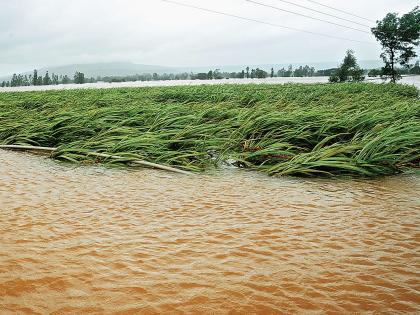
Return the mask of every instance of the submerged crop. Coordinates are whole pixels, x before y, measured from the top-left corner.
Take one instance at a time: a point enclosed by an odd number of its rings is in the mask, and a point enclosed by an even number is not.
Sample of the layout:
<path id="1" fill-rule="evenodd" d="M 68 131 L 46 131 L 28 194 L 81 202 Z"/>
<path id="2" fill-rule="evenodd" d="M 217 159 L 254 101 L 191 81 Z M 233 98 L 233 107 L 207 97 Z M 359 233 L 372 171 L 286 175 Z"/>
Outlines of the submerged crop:
<path id="1" fill-rule="evenodd" d="M 14 93 L 0 93 L 0 144 L 14 144 L 59 147 L 54 158 L 76 162 L 99 161 L 85 152 L 95 152 L 112 154 L 124 157 L 120 162 L 138 158 L 152 162 L 176 166 L 185 170 L 200 171 L 232 161 L 238 166 L 265 172 L 270 175 L 318 176 L 323 175 L 356 175 L 371 176 L 397 173 L 407 167 L 418 167 L 420 156 L 420 104 L 417 91 L 414 87 L 386 84 L 359 84 L 267 85 L 233 85 L 144 88 L 126 88 L 99 90 L 72 90 Z"/>

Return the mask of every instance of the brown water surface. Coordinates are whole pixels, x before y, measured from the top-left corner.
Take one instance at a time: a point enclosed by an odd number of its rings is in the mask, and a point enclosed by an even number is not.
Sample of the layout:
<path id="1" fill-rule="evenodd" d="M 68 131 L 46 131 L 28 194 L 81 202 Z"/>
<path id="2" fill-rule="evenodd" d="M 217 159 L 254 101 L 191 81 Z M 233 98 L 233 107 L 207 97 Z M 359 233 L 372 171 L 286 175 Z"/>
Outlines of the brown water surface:
<path id="1" fill-rule="evenodd" d="M 265 314 L 314 313 L 341 314 L 346 313 L 395 314 L 420 313 L 420 200 L 420 175 L 409 175 L 370 180 L 307 180 L 288 178 L 277 179 L 243 171 L 227 170 L 210 175 L 183 176 L 151 170 L 129 170 L 63 165 L 41 157 L 0 151 L 0 314 L 199 314 Z"/>

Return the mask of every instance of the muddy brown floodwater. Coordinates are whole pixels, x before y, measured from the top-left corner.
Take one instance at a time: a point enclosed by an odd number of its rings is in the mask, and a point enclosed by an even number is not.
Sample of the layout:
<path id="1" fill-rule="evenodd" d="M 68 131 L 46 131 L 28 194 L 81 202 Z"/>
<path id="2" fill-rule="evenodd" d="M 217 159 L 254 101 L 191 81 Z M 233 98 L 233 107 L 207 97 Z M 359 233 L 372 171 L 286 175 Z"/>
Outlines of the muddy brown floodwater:
<path id="1" fill-rule="evenodd" d="M 272 178 L 244 171 L 226 170 L 210 174 L 190 176 L 178 175 L 151 170 L 108 169 L 101 167 L 77 167 L 36 156 L 0 151 L 0 314 L 9 314 L 260 314 L 319 313 L 420 314 L 420 222 L 420 175 L 408 175 L 369 180 L 309 180 L 289 178 Z"/>

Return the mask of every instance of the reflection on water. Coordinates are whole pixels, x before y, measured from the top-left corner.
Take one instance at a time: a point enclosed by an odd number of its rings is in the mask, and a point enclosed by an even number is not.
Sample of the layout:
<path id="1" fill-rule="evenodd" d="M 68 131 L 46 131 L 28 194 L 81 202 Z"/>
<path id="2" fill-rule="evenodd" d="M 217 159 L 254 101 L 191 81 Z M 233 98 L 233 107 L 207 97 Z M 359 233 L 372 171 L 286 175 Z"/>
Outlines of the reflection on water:
<path id="1" fill-rule="evenodd" d="M 208 84 L 212 85 L 225 84 L 273 84 L 296 83 L 328 83 L 328 77 L 279 77 L 277 78 L 255 79 L 234 79 L 212 80 L 182 80 L 160 81 L 141 81 L 131 82 L 109 83 L 99 82 L 97 83 L 77 84 L 55 85 L 45 86 L 10 87 L 0 88 L 0 92 L 17 91 L 55 90 L 101 88 L 136 87 L 149 87 L 178 86 L 199 85 Z M 404 77 L 398 82 L 405 84 L 413 85 L 420 89 L 420 76 L 410 76 L 408 77 Z M 379 78 L 367 78 L 367 82 L 371 82 L 382 83 L 383 81 Z"/>
<path id="2" fill-rule="evenodd" d="M 233 314 L 324 313 L 419 313 L 420 239 L 420 203 L 418 196 L 420 177 L 413 175 L 370 180 L 307 180 L 288 178 L 276 179 L 241 171 L 225 171 L 210 175 L 182 176 L 151 170 L 127 170 L 61 165 L 45 158 L 0 151 L 0 305 L 2 312 L 14 314 L 137 314 L 180 313 Z"/>

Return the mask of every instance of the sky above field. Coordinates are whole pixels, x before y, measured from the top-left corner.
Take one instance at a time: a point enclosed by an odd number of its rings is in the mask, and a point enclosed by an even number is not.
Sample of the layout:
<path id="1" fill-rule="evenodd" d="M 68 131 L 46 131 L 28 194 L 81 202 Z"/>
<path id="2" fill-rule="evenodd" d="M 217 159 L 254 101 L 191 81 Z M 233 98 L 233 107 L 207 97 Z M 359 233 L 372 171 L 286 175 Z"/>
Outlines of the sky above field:
<path id="1" fill-rule="evenodd" d="M 264 22 L 363 42 L 356 42 L 317 35 L 198 10 L 159 0 L 0 0 L 0 76 L 42 67 L 78 63 L 110 62 L 123 61 L 146 64 L 177 66 L 232 65 L 339 61 L 347 49 L 353 49 L 360 60 L 379 59 L 380 47 L 370 33 L 368 26 L 374 26 L 374 21 L 382 18 L 389 12 L 406 13 L 418 5 L 418 0 L 318 0 L 317 2 L 369 19 L 363 19 L 327 8 L 308 0 L 287 0 L 290 2 L 349 20 L 345 21 L 293 5 L 280 0 L 254 0 L 271 7 L 263 6 L 244 0 L 175 0 L 178 2 Z M 368 32 L 362 32 L 281 11 L 273 7 L 298 13 Z"/>

